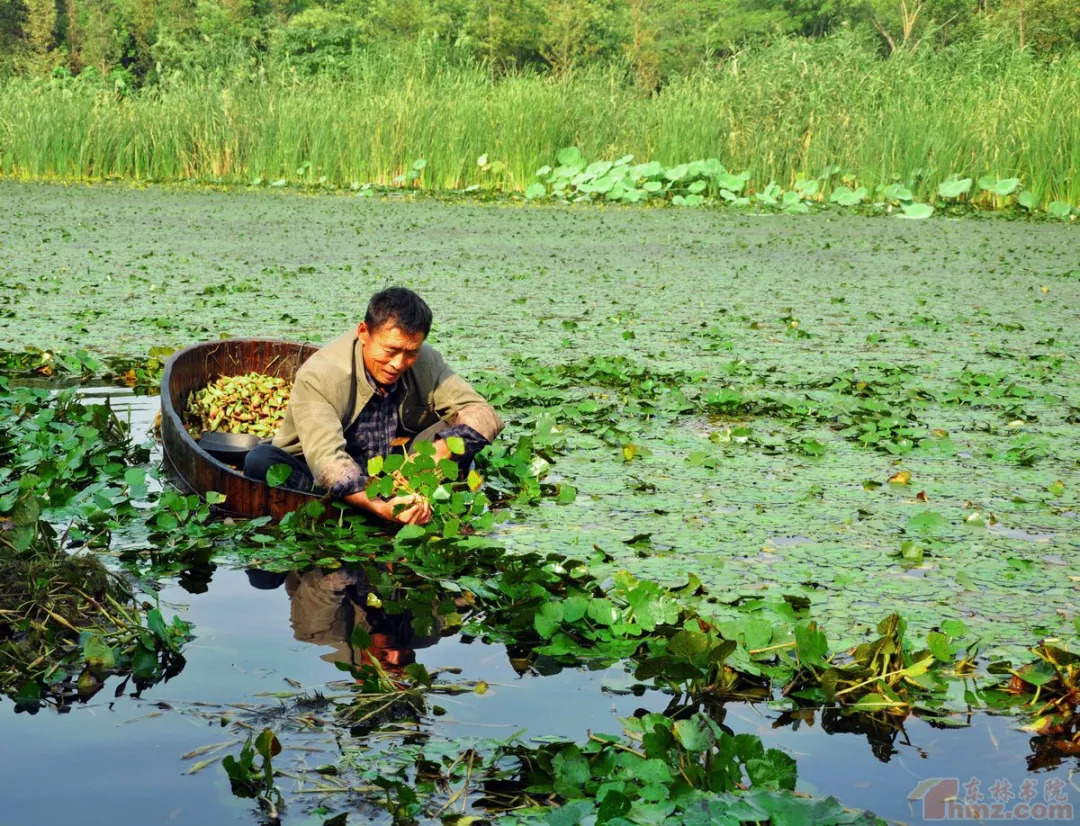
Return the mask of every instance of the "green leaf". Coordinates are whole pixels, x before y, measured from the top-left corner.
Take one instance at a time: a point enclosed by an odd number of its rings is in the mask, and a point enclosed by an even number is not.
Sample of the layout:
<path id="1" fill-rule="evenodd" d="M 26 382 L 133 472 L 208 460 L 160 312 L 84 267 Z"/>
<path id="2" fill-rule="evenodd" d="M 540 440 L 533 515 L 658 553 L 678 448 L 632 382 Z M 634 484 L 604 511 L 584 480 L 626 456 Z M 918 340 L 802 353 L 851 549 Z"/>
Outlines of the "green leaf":
<path id="1" fill-rule="evenodd" d="M 940 534 L 949 527 L 949 521 L 941 514 L 935 511 L 929 510 L 909 518 L 905 528 L 906 532 L 927 535 Z"/>
<path id="2" fill-rule="evenodd" d="M 929 649 L 935 658 L 940 662 L 950 664 L 953 662 L 953 655 L 948 636 L 939 632 L 929 632 L 927 639 Z"/>
<path id="3" fill-rule="evenodd" d="M 453 481 L 457 479 L 460 470 L 456 462 L 452 459 L 447 458 L 439 461 L 438 465 L 438 469 L 444 478 Z"/>
<path id="4" fill-rule="evenodd" d="M 17 706 L 28 706 L 35 707 L 39 705 L 41 700 L 41 688 L 39 683 L 34 679 L 22 685 L 22 686 L 13 699 Z"/>
<path id="5" fill-rule="evenodd" d="M 608 626 L 614 623 L 618 617 L 618 611 L 612 602 L 606 598 L 594 598 L 590 600 L 587 612 L 588 617 L 599 625 Z"/>
<path id="6" fill-rule="evenodd" d="M 609 789 L 600 803 L 597 813 L 597 824 L 606 823 L 615 817 L 621 817 L 629 812 L 632 806 L 631 800 L 626 795 L 615 789 Z"/>
<path id="7" fill-rule="evenodd" d="M 266 760 L 276 756 L 282 751 L 282 747 L 276 735 L 268 728 L 264 728 L 254 742 L 256 752 Z"/>
<path id="8" fill-rule="evenodd" d="M 410 677 L 415 684 L 423 685 L 431 689 L 433 683 L 430 675 L 425 666 L 420 663 L 412 663 L 404 668 L 404 672 Z"/>
<path id="9" fill-rule="evenodd" d="M 796 761 L 784 752 L 774 748 L 769 748 L 762 757 L 749 760 L 745 764 L 748 775 L 754 788 L 759 788 L 794 791 L 797 777 L 797 770 Z"/>
<path id="10" fill-rule="evenodd" d="M 582 155 L 579 149 L 574 146 L 570 146 L 559 150 L 556 156 L 558 163 L 563 166 L 570 166 L 578 164 L 582 161 Z"/>
<path id="11" fill-rule="evenodd" d="M 996 182 L 992 189 L 993 194 L 1000 197 L 1005 197 L 1013 194 L 1020 187 L 1020 180 L 1017 178 L 1005 178 Z"/>
<path id="12" fill-rule="evenodd" d="M 695 753 L 705 752 L 715 744 L 715 738 L 710 728 L 701 720 L 700 715 L 695 715 L 691 718 L 677 721 L 674 725 L 674 737 L 688 752 Z"/>
<path id="13" fill-rule="evenodd" d="M 281 463 L 275 463 L 268 468 L 266 476 L 266 483 L 271 487 L 279 487 L 287 481 L 293 471 L 289 464 Z"/>
<path id="14" fill-rule="evenodd" d="M 463 438 L 458 436 L 450 436 L 445 440 L 448 448 L 450 450 L 451 454 L 459 456 L 464 454 L 466 449 L 465 443 Z"/>
<path id="15" fill-rule="evenodd" d="M 1026 210 L 1034 210 L 1038 205 L 1038 198 L 1034 193 L 1029 190 L 1024 190 L 1019 195 L 1017 199 L 1017 203 Z"/>
<path id="16" fill-rule="evenodd" d="M 552 768 L 554 772 L 554 786 L 557 793 L 569 798 L 582 797 L 583 787 L 590 776 L 589 766 L 586 759 L 576 745 L 569 745 L 560 751 L 552 760 Z"/>
<path id="17" fill-rule="evenodd" d="M 680 630 L 668 641 L 668 649 L 671 653 L 691 660 L 706 650 L 709 646 L 709 640 L 703 633 L 685 630 Z"/>
<path id="18" fill-rule="evenodd" d="M 572 502 L 576 499 L 577 493 L 577 489 L 571 485 L 564 483 L 558 485 L 558 491 L 556 497 L 556 502 L 559 504 L 567 504 Z"/>
<path id="19" fill-rule="evenodd" d="M 115 668 L 116 663 L 116 655 L 113 649 L 100 637 L 96 635 L 90 635 L 83 644 L 82 654 L 87 663 L 94 668 L 107 669 Z"/>
<path id="20" fill-rule="evenodd" d="M 447 517 L 443 524 L 442 535 L 447 538 L 457 536 L 460 532 L 461 524 L 461 520 L 456 517 Z"/>
<path id="21" fill-rule="evenodd" d="M 528 200 L 532 200 L 545 197 L 547 193 L 545 185 L 540 182 L 533 182 L 524 190 L 524 197 Z"/>
<path id="22" fill-rule="evenodd" d="M 157 676 L 158 660 L 156 653 L 152 650 L 140 642 L 136 646 L 132 654 L 132 673 L 137 679 L 144 680 L 152 680 Z"/>
<path id="23" fill-rule="evenodd" d="M 384 458 L 381 456 L 375 456 L 368 459 L 366 464 L 368 476 L 377 476 L 382 471 L 384 464 Z"/>
<path id="24" fill-rule="evenodd" d="M 902 204 L 902 214 L 897 217 L 908 219 L 919 220 L 929 218 L 934 212 L 934 208 L 928 204 L 913 202 Z"/>
<path id="25" fill-rule="evenodd" d="M 854 206 L 862 202 L 867 196 L 867 190 L 863 187 L 853 190 L 846 186 L 839 186 L 832 190 L 830 197 L 830 202 L 840 206 L 849 207 Z"/>
<path id="26" fill-rule="evenodd" d="M 673 182 L 680 180 L 687 175 L 689 168 L 688 164 L 679 164 L 669 168 L 664 171 L 664 177 L 668 180 Z"/>
<path id="27" fill-rule="evenodd" d="M 941 631 L 953 638 L 960 638 L 966 636 L 968 632 L 966 625 L 961 620 L 950 619 L 940 622 Z"/>
<path id="28" fill-rule="evenodd" d="M 224 494 L 216 491 L 211 490 L 206 492 L 204 499 L 208 505 L 215 505 L 224 503 L 228 497 Z"/>
<path id="29" fill-rule="evenodd" d="M 797 654 L 800 662 L 805 665 L 816 666 L 824 666 L 824 659 L 828 653 L 828 643 L 825 634 L 817 628 L 814 623 L 797 625 L 794 630 Z"/>
<path id="30" fill-rule="evenodd" d="M 369 632 L 360 626 L 354 626 L 350 638 L 350 643 L 355 650 L 366 650 L 371 648 L 372 644 L 372 639 Z"/>
<path id="31" fill-rule="evenodd" d="M 1048 214 L 1055 217 L 1064 219 L 1069 217 L 1072 211 L 1072 207 L 1069 203 L 1060 201 L 1053 201 L 1048 204 L 1047 209 Z"/>
<path id="32" fill-rule="evenodd" d="M 148 630 L 161 641 L 168 641 L 168 631 L 162 615 L 159 609 L 155 608 L 148 612 L 146 621 Z"/>
<path id="33" fill-rule="evenodd" d="M 875 693 L 870 693 L 860 698 L 851 708 L 858 712 L 864 712 L 871 713 L 884 710 L 902 705 L 879 694 Z"/>
<path id="34" fill-rule="evenodd" d="M 139 467 L 130 467 L 125 471 L 124 476 L 125 482 L 128 486 L 135 487 L 144 487 L 146 482 L 146 469 Z"/>
<path id="35" fill-rule="evenodd" d="M 419 539 L 425 536 L 427 532 L 423 526 L 410 524 L 408 525 L 403 525 L 395 536 L 395 541 L 407 541 Z"/>
<path id="36" fill-rule="evenodd" d="M 970 192 L 972 185 L 972 178 L 966 178 L 961 179 L 953 175 L 951 178 L 940 183 L 938 187 L 938 193 L 940 197 L 947 199 L 954 199 L 966 195 Z"/>
<path id="37" fill-rule="evenodd" d="M 1045 685 L 1053 680 L 1058 676 L 1057 672 L 1052 665 L 1042 660 L 1037 660 L 1017 670 L 1017 675 L 1025 682 L 1036 687 L 1040 687 Z"/>
<path id="38" fill-rule="evenodd" d="M 534 626 L 538 633 L 545 639 L 550 639 L 561 626 L 564 618 L 562 602 L 544 602 L 534 616 Z"/>
<path id="39" fill-rule="evenodd" d="M 553 809 L 542 822 L 544 826 L 580 826 L 585 821 L 586 817 L 594 814 L 594 804 L 592 800 L 571 800 L 561 807 Z"/>
<path id="40" fill-rule="evenodd" d="M 585 596 L 570 596 L 561 603 L 562 609 L 562 621 L 568 623 L 572 623 L 577 621 L 584 617 L 589 607 L 589 598 Z"/>
<path id="41" fill-rule="evenodd" d="M 923 564 L 925 553 L 923 547 L 915 541 L 907 540 L 902 543 L 900 553 L 901 557 L 907 562 L 917 565 Z"/>

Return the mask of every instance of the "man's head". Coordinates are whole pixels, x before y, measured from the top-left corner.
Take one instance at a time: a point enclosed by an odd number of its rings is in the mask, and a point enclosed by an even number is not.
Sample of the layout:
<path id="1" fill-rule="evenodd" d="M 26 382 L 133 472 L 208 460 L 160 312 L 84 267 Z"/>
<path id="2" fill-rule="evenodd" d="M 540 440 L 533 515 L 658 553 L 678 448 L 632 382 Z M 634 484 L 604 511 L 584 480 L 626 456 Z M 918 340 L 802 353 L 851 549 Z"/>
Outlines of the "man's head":
<path id="1" fill-rule="evenodd" d="M 376 382 L 385 385 L 392 384 L 412 367 L 419 355 L 424 340 L 430 331 L 433 313 L 421 297 L 407 288 L 391 287 L 375 294 L 369 301 L 364 320 L 358 327 L 358 337 L 361 344 L 365 367 Z"/>

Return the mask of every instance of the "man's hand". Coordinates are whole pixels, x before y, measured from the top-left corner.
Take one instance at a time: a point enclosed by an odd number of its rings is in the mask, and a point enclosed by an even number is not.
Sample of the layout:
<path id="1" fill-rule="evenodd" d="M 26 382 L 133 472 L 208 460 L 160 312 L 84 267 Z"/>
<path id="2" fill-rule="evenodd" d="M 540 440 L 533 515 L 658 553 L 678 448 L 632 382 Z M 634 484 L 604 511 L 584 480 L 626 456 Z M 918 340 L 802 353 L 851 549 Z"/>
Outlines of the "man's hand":
<path id="1" fill-rule="evenodd" d="M 435 452 L 433 457 L 436 464 L 442 460 L 448 458 L 453 458 L 453 455 L 445 439 L 438 439 L 432 443 L 434 444 Z"/>
<path id="2" fill-rule="evenodd" d="M 396 496 L 388 501 L 384 501 L 378 498 L 369 498 L 364 490 L 344 497 L 345 502 L 368 511 L 381 518 L 403 524 L 411 524 L 422 525 L 426 524 L 431 520 L 432 514 L 430 503 L 422 496 L 415 494 Z"/>
<path id="3" fill-rule="evenodd" d="M 425 525 L 431 520 L 432 514 L 430 503 L 422 496 L 416 494 L 394 497 L 387 504 L 387 518 L 402 524 Z"/>

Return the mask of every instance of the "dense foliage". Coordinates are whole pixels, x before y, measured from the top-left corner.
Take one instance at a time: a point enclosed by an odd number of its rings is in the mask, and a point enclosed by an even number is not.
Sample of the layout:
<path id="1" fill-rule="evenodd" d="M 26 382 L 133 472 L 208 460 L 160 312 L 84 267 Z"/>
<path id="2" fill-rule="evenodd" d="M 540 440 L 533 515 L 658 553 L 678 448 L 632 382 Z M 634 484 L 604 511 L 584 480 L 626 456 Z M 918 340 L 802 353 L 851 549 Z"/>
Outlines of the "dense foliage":
<path id="1" fill-rule="evenodd" d="M 425 45 L 395 54 L 377 50 L 354 57 L 340 72 L 305 76 L 290 69 L 242 63 L 220 70 L 181 71 L 129 94 L 123 84 L 85 72 L 81 76 L 0 80 L 0 175 L 25 178 L 115 179 L 335 188 L 370 194 L 382 187 L 522 193 L 538 181 L 555 190 L 558 176 L 536 174 L 545 167 L 561 167 L 560 151 L 575 145 L 587 161 L 613 162 L 631 155 L 635 165 L 661 164 L 666 169 L 713 158 L 734 175 L 748 174 L 742 195 L 776 199 L 775 185 L 786 191 L 818 177 L 811 199 L 879 202 L 878 187 L 931 204 L 945 181 L 971 179 L 970 200 L 983 200 L 982 180 L 1020 183 L 1033 200 L 1023 208 L 1080 202 L 1080 198 L 1080 50 L 1051 62 L 986 41 L 910 51 L 884 59 L 870 39 L 848 32 L 816 40 L 782 39 L 673 80 L 655 94 L 643 94 L 620 64 L 584 67 L 555 78 L 522 71 L 494 76 L 484 64 L 454 65 Z"/>
<path id="2" fill-rule="evenodd" d="M 619 61 L 645 90 L 693 69 L 715 65 L 745 44 L 784 34 L 818 37 L 846 28 L 872 36 L 882 54 L 988 38 L 1046 55 L 1061 52 L 1080 44 L 1080 2 L 1073 0 L 667 0 L 517 0 L 495 3 L 477 0 L 301 0 L 260 2 L 217 0 L 0 0 L 0 70 L 42 75 L 54 71 L 112 73 L 122 85 L 157 78 L 179 69 L 215 67 L 247 57 L 308 71 L 337 67 L 364 50 L 420 42 L 434 44 L 452 60 L 481 60 L 498 70 L 527 67 L 562 73 L 588 63 Z"/>

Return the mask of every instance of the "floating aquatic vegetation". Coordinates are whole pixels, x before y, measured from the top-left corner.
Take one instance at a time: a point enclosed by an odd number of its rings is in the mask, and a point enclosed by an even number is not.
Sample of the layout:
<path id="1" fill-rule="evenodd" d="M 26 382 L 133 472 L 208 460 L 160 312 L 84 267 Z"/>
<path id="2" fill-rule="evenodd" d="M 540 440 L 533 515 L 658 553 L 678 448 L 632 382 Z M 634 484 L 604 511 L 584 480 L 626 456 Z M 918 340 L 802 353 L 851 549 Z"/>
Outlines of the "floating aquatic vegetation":
<path id="1" fill-rule="evenodd" d="M 191 637 L 188 625 L 177 618 L 169 625 L 156 607 L 140 605 L 129 582 L 107 569 L 96 556 L 71 554 L 68 546 L 106 541 L 111 524 L 134 515 L 133 500 L 146 496 L 145 469 L 133 465 L 146 460 L 146 449 L 130 445 L 127 429 L 107 406 L 79 404 L 70 390 L 54 394 L 42 389 L 11 390 L 0 378 L 0 587 L 0 692 L 12 695 L 19 708 L 35 711 L 45 702 L 61 708 L 76 699 L 84 701 L 100 690 L 107 675 L 120 674 L 140 689 L 178 673 L 183 667 L 182 645 Z M 66 514 L 66 525 L 60 533 L 45 516 Z"/>

